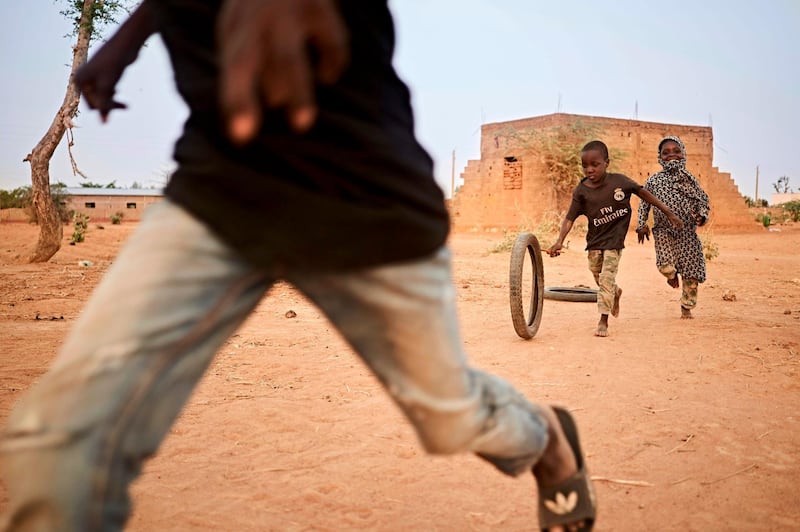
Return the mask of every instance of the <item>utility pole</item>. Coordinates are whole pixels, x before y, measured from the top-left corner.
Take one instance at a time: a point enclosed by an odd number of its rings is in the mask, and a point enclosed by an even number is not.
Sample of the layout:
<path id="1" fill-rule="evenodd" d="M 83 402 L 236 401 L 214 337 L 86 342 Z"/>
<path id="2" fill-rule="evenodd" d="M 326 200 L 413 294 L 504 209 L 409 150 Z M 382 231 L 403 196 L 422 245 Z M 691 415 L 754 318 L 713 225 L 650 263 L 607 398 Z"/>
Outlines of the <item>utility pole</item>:
<path id="1" fill-rule="evenodd" d="M 758 195 L 759 175 L 759 166 L 756 167 L 755 189 L 755 207 L 759 206 L 758 203 Z"/>

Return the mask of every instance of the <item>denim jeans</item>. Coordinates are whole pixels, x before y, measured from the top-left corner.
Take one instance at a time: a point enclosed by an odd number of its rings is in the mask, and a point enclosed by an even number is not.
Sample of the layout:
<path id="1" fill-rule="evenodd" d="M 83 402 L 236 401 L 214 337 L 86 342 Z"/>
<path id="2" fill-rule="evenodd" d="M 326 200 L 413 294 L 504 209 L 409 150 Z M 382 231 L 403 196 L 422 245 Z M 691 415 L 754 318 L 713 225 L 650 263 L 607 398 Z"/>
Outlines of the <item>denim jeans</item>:
<path id="1" fill-rule="evenodd" d="M 92 295 L 47 374 L 25 394 L 10 415 L 0 447 L 9 499 L 4 530 L 122 530 L 130 512 L 128 486 L 141 471 L 143 462 L 155 452 L 220 346 L 245 320 L 279 276 L 250 266 L 183 209 L 167 201 L 152 206 Z M 345 273 L 281 275 L 316 304 L 365 362 L 415 428 L 423 447 L 431 453 L 475 452 L 507 474 L 516 475 L 528 470 L 537 462 L 547 444 L 547 424 L 538 407 L 528 402 L 505 381 L 468 367 L 459 336 L 449 251 L 445 248 L 422 260 Z"/>

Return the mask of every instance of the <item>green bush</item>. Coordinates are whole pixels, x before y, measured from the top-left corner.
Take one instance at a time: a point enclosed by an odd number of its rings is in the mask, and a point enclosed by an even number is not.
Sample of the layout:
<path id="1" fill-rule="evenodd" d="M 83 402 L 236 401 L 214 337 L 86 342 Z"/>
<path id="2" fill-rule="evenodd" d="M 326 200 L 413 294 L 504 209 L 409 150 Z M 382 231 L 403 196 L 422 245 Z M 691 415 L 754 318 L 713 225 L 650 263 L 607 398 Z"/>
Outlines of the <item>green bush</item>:
<path id="1" fill-rule="evenodd" d="M 38 215 L 32 204 L 32 190 L 30 186 L 25 186 L 8 191 L 4 190 L 0 190 L 0 208 L 20 208 L 25 209 L 29 218 L 32 223 L 38 223 Z M 50 191 L 51 199 L 58 213 L 59 218 L 62 223 L 67 223 L 71 221 L 73 213 L 67 206 L 66 195 L 64 190 L 67 186 L 62 183 L 58 183 L 50 185 Z"/>
<path id="2" fill-rule="evenodd" d="M 511 232 L 506 228 L 502 229 L 503 239 L 487 251 L 491 253 L 507 252 L 511 250 L 519 234 L 529 232 L 537 238 L 543 251 L 549 247 L 556 239 L 559 233 L 564 213 L 555 211 L 546 211 L 539 216 L 537 224 L 530 216 L 521 212 L 519 217 L 521 221 L 517 227 L 516 232 Z M 574 224 L 570 234 L 579 237 L 585 236 L 588 229 L 586 222 L 580 222 L 586 218 L 581 218 Z M 568 240 L 563 247 L 568 248 Z"/>
<path id="3" fill-rule="evenodd" d="M 573 189 L 580 181 L 584 175 L 581 164 L 581 150 L 585 143 L 597 138 L 602 132 L 599 127 L 576 119 L 567 124 L 559 125 L 542 130 L 537 128 L 508 126 L 498 135 L 506 140 L 503 146 L 497 146 L 507 152 L 514 151 L 521 158 L 530 157 L 532 161 L 538 160 L 543 167 L 546 178 L 555 194 L 555 204 L 560 209 L 567 210 Z M 611 147 L 610 158 L 618 169 L 627 156 L 624 151 Z"/>
<path id="4" fill-rule="evenodd" d="M 496 253 L 507 252 L 512 249 L 516 239 L 517 235 L 516 233 L 511 233 L 505 228 L 502 229 L 503 235 L 503 239 L 495 245 L 488 250 L 489 253 Z"/>
<path id="5" fill-rule="evenodd" d="M 707 261 L 710 261 L 715 258 L 719 255 L 719 248 L 716 242 L 713 241 L 711 231 L 706 231 L 701 237 L 702 244 L 704 256 Z"/>
<path id="6" fill-rule="evenodd" d="M 110 218 L 112 225 L 120 225 L 124 216 L 124 212 L 118 211 L 113 214 L 112 214 Z"/>
<path id="7" fill-rule="evenodd" d="M 10 191 L 4 190 L 0 190 L 0 209 L 15 208 L 24 208 L 30 205 L 30 187 L 19 187 Z"/>
<path id="8" fill-rule="evenodd" d="M 800 221 L 800 200 L 793 200 L 782 205 L 783 209 L 789 213 L 793 222 L 797 222 Z"/>
<path id="9" fill-rule="evenodd" d="M 79 243 L 84 241 L 90 218 L 85 214 L 76 212 L 74 215 L 74 230 L 72 236 L 72 243 Z"/>

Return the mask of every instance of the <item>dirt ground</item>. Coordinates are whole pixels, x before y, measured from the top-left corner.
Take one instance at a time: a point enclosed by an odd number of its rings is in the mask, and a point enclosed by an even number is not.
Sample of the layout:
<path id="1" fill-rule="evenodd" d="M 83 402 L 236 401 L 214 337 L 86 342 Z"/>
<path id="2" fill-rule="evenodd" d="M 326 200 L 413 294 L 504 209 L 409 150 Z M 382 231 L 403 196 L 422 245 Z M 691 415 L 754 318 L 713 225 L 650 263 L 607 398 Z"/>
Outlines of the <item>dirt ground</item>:
<path id="1" fill-rule="evenodd" d="M 655 269 L 652 241 L 641 247 L 630 234 L 618 281 L 624 289 L 620 318 L 612 319 L 609 338 L 592 337 L 597 317 L 595 304 L 545 300 L 539 333 L 529 342 L 516 336 L 510 318 L 508 288 L 509 252 L 488 253 L 503 237 L 489 234 L 457 234 L 451 240 L 463 338 L 473 363 L 509 379 L 533 400 L 568 406 L 575 414 L 598 494 L 598 530 L 800 530 L 800 223 L 772 232 L 713 235 L 720 255 L 709 263 L 709 280 L 701 287 L 695 320 L 679 320 L 678 291 L 670 288 Z M 135 508 L 130 530 L 321 531 L 362 530 L 389 531 L 519 531 L 536 529 L 535 485 L 530 477 L 510 480 L 474 456 L 432 457 L 423 453 L 410 429 L 376 383 L 315 308 L 287 286 L 278 286 L 223 349 L 159 452 L 132 490 Z M 13 402 L 46 369 L 90 292 L 136 224 L 91 226 L 85 243 L 64 247 L 49 264 L 26 265 L 23 258 L 36 238 L 36 228 L 26 224 L 0 223 L 0 419 L 5 419 Z M 572 248 L 559 258 L 544 257 L 546 286 L 592 285 L 579 237 L 572 235 Z M 5 504 L 5 490 L 0 482 L 0 510 Z"/>

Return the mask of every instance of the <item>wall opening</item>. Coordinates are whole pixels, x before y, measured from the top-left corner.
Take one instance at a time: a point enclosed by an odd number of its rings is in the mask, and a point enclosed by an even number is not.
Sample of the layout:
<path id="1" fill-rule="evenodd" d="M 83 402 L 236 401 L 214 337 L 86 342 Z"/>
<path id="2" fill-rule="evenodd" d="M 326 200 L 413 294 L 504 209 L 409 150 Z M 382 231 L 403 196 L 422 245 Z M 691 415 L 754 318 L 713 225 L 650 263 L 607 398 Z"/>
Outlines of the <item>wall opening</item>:
<path id="1" fill-rule="evenodd" d="M 504 156 L 503 181 L 503 188 L 506 190 L 514 190 L 522 188 L 522 165 L 516 156 Z"/>

